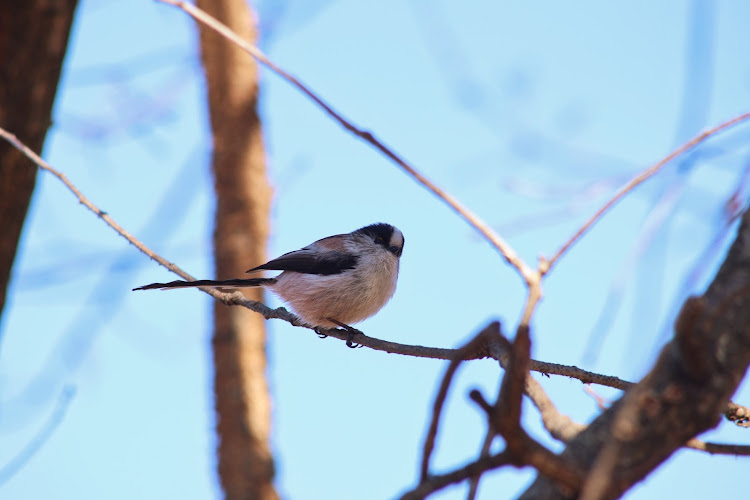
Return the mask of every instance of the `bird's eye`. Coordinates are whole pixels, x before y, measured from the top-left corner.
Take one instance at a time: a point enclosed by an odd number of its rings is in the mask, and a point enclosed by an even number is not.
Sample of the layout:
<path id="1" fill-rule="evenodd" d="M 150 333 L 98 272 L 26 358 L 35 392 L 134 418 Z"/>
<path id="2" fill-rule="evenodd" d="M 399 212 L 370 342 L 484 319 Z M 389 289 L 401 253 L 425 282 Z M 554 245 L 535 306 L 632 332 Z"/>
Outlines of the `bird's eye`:
<path id="1" fill-rule="evenodd" d="M 375 238 L 374 242 L 377 244 L 383 244 L 383 238 L 378 236 L 378 237 Z"/>

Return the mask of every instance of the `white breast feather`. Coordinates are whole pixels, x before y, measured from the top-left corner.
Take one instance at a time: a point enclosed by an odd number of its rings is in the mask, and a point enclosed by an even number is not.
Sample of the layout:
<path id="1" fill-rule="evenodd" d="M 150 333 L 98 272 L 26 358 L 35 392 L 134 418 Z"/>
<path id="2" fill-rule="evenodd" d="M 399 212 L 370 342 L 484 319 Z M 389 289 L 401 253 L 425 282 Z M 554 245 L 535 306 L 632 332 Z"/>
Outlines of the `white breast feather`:
<path id="1" fill-rule="evenodd" d="M 356 268 L 336 275 L 327 276 L 303 274 L 287 271 L 278 276 L 278 282 L 270 288 L 287 303 L 303 321 L 313 326 L 337 327 L 326 318 L 332 318 L 349 325 L 357 323 L 375 314 L 388 302 L 395 292 L 398 273 L 399 260 L 383 249 L 377 249 L 362 255 Z"/>

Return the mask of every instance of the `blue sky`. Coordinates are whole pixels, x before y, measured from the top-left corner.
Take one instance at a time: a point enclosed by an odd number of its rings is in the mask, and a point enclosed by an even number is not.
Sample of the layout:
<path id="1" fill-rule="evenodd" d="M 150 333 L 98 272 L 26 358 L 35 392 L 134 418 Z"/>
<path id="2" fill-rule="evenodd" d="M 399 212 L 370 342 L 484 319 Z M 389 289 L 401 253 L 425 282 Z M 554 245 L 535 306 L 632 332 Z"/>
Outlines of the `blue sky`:
<path id="1" fill-rule="evenodd" d="M 631 3 L 412 2 L 262 2 L 263 49 L 357 124 L 368 129 L 497 229 L 529 263 L 552 253 L 622 182 L 701 130 L 750 109 L 749 4 L 740 1 Z M 0 493 L 3 498 L 218 498 L 215 471 L 210 354 L 210 298 L 196 291 L 133 294 L 132 287 L 170 277 L 80 206 L 56 179 L 40 173 L 0 328 Z M 211 277 L 212 190 L 207 116 L 194 25 L 184 13 L 152 1 L 81 1 L 44 157 L 124 227 L 162 255 L 198 277 Z M 454 214 L 367 145 L 351 137 L 277 76 L 263 72 L 261 109 L 274 199 L 269 255 L 278 255 L 326 236 L 383 220 L 399 227 L 406 237 L 399 287 L 389 306 L 359 326 L 369 335 L 399 342 L 444 347 L 457 346 L 495 317 L 511 332 L 520 315 L 525 288 L 500 257 Z M 700 293 L 720 260 L 728 239 L 722 239 L 688 287 L 685 280 L 723 225 L 723 204 L 741 180 L 748 156 L 747 125 L 719 137 L 686 162 L 674 165 L 627 198 L 566 255 L 545 283 L 545 297 L 533 322 L 533 355 L 542 360 L 575 365 L 630 379 L 643 375 L 686 293 Z M 445 363 L 350 349 L 274 320 L 269 326 L 269 377 L 273 401 L 273 442 L 281 496 L 297 499 L 393 498 L 415 484 L 427 416 Z M 718 497 L 744 489 L 747 460 L 682 451 L 630 493 L 630 498 Z M 486 359 L 463 366 L 452 390 L 433 463 L 435 472 L 465 464 L 478 453 L 486 426 L 466 395 L 474 386 L 493 394 L 501 373 Z M 561 410 L 582 423 L 598 415 L 596 404 L 576 381 L 555 377 L 540 381 Z M 478 498 L 513 498 L 532 479 L 531 471 L 502 470 L 485 476 Z M 705 439 L 748 443 L 748 433 L 724 423 Z M 523 421 L 535 436 L 556 450 L 561 446 L 547 437 L 530 406 Z M 463 485 L 434 496 L 440 499 L 464 498 Z M 734 399 L 748 404 L 750 391 L 745 384 Z M 595 388 L 604 398 L 616 398 L 617 391 Z M 598 356 L 584 356 L 592 347 L 602 341 Z"/>

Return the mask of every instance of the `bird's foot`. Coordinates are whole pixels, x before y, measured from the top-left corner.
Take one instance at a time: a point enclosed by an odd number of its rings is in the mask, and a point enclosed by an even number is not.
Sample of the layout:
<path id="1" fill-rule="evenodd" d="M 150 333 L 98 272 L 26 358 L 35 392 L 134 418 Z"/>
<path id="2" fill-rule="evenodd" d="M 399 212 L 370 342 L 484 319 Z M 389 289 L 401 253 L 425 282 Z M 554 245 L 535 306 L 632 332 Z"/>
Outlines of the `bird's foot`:
<path id="1" fill-rule="evenodd" d="M 327 319 L 333 323 L 334 323 L 342 328 L 348 332 L 348 336 L 346 342 L 347 347 L 352 348 L 360 348 L 364 345 L 354 343 L 353 340 L 356 335 L 365 335 L 361 331 L 346 324 L 332 318 Z"/>
<path id="2" fill-rule="evenodd" d="M 356 329 L 350 329 L 352 330 L 348 330 L 349 334 L 347 338 L 346 343 L 347 347 L 352 348 L 361 348 L 364 346 L 361 344 L 357 344 L 353 342 L 353 339 L 355 335 L 360 334 L 364 335 L 363 334 L 362 332 Z"/>
<path id="3" fill-rule="evenodd" d="M 324 333 L 322 333 L 323 328 L 319 327 L 316 327 L 313 329 L 320 339 L 323 339 L 328 337 L 328 335 Z"/>

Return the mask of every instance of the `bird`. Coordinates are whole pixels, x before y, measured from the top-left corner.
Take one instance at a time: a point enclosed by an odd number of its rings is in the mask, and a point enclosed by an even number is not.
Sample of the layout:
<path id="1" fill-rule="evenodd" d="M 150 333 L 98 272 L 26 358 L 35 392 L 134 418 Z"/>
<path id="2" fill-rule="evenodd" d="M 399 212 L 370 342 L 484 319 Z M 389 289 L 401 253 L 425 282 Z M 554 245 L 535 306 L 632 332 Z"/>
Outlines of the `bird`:
<path id="1" fill-rule="evenodd" d="M 304 323 L 313 328 L 321 338 L 326 336 L 321 330 L 340 327 L 348 331 L 347 347 L 358 347 L 352 342 L 353 336 L 362 332 L 351 326 L 376 314 L 395 294 L 400 262 L 405 240 L 402 232 L 394 226 L 386 223 L 374 223 L 345 234 L 338 234 L 320 239 L 298 250 L 292 251 L 247 271 L 253 273 L 265 270 L 283 271 L 278 275 L 270 278 L 254 278 L 219 280 L 174 281 L 166 283 L 151 283 L 132 290 L 169 289 L 192 287 L 240 288 L 253 287 L 264 287 L 282 299 Z"/>

